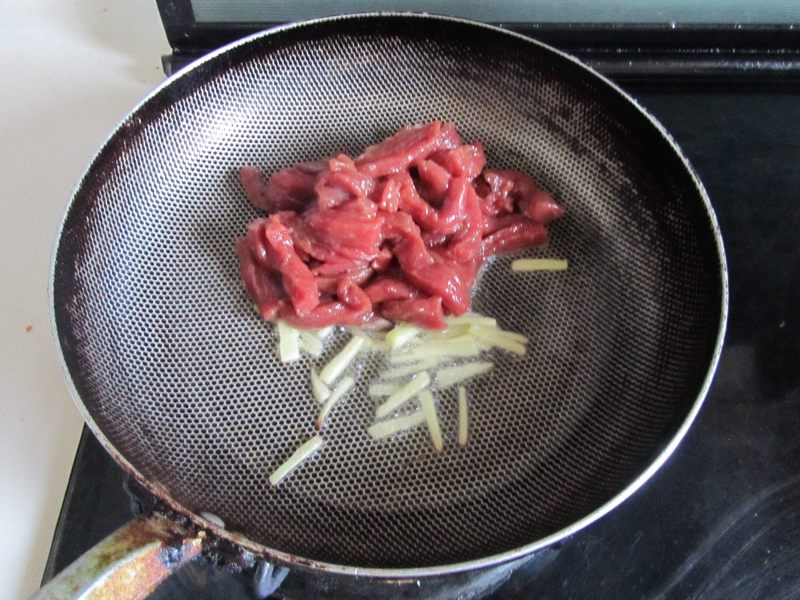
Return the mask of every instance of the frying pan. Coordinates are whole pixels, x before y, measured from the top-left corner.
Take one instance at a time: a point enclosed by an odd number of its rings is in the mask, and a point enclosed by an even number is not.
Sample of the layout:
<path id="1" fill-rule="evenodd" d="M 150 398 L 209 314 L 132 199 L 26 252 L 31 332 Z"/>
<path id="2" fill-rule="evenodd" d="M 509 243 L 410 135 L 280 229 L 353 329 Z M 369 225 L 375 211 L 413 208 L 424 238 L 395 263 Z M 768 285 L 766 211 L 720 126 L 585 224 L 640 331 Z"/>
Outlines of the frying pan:
<path id="1" fill-rule="evenodd" d="M 125 118 L 94 159 L 68 206 L 55 253 L 52 280 L 54 326 L 70 389 L 91 430 L 128 473 L 192 525 L 277 563 L 323 572 L 388 578 L 440 575 L 496 565 L 525 556 L 588 525 L 626 499 L 666 461 L 698 413 L 719 357 L 727 311 L 727 278 L 720 233 L 706 193 L 682 153 L 662 127 L 618 87 L 565 54 L 530 39 L 494 27 L 451 18 L 402 14 L 371 14 L 322 19 L 274 29 L 230 45 L 172 77 Z M 472 309 L 497 318 L 501 326 L 531 337 L 526 357 L 497 355 L 492 373 L 470 384 L 473 437 L 466 449 L 455 448 L 456 406 L 450 395 L 441 394 L 440 418 L 448 448 L 442 456 L 431 453 L 425 429 L 376 443 L 365 433 L 376 406 L 365 390 L 382 368 L 380 357 L 364 357 L 357 366 L 359 386 L 328 419 L 323 450 L 278 487 L 270 486 L 266 477 L 312 434 L 316 409 L 307 388 L 310 364 L 323 364 L 346 340 L 344 331 L 331 338 L 326 356 L 285 365 L 277 361 L 274 329 L 255 315 L 240 284 L 233 242 L 256 215 L 236 181 L 240 165 L 258 165 L 267 172 L 339 151 L 355 153 L 403 126 L 437 118 L 454 122 L 466 140 L 482 140 L 490 165 L 531 172 L 566 208 L 566 217 L 552 226 L 550 247 L 497 258 L 481 273 Z M 519 255 L 567 257 L 570 267 L 565 273 L 523 275 L 509 271 L 509 260 Z M 225 530 L 200 513 L 221 516 Z"/>

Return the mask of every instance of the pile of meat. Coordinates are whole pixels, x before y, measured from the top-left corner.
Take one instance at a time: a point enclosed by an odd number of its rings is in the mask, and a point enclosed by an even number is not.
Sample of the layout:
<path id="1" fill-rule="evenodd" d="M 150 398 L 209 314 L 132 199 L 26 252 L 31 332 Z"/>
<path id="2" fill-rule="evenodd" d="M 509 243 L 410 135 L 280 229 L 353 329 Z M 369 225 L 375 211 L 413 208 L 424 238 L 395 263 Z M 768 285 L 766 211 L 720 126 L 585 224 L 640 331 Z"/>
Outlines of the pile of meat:
<path id="1" fill-rule="evenodd" d="M 243 167 L 239 178 L 250 202 L 270 215 L 253 221 L 236 244 L 244 285 L 265 320 L 282 319 L 298 327 L 317 328 L 332 325 L 364 325 L 385 319 L 411 323 L 428 328 L 444 328 L 444 315 L 459 315 L 469 310 L 472 286 L 485 259 L 499 252 L 542 244 L 547 240 L 546 224 L 562 215 L 564 209 L 528 175 L 511 170 L 484 170 L 485 158 L 481 144 L 465 144 L 452 124 L 437 121 L 404 129 L 353 159 L 343 154 L 324 160 L 299 164 L 272 174 L 267 181 L 259 168 Z"/>

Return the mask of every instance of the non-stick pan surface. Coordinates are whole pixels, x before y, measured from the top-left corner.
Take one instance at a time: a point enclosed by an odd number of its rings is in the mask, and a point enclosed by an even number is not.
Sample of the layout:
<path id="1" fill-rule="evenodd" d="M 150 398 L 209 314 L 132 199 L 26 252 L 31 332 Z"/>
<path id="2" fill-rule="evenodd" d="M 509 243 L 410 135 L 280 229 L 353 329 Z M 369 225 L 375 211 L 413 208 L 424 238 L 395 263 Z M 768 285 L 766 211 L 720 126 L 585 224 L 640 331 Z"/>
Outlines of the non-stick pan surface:
<path id="1" fill-rule="evenodd" d="M 125 119 L 98 154 L 78 188 L 66 215 L 54 260 L 53 303 L 56 331 L 73 391 L 90 426 L 121 463 L 152 491 L 184 513 L 213 512 L 255 548 L 279 560 L 309 559 L 321 568 L 370 574 L 443 572 L 511 559 L 577 530 L 619 503 L 656 470 L 678 443 L 699 409 L 719 354 L 728 297 L 723 252 L 713 212 L 689 165 L 659 125 L 621 91 L 569 57 L 521 36 L 458 20 L 405 15 L 373 15 L 322 20 L 283 28 L 239 42 L 170 79 Z M 376 403 L 365 390 L 383 366 L 379 357 L 365 358 L 358 365 L 359 388 L 328 418 L 319 455 L 275 489 L 266 478 L 313 430 L 316 408 L 308 389 L 309 367 L 324 363 L 347 338 L 343 332 L 333 338 L 324 358 L 283 365 L 276 359 L 274 330 L 254 313 L 240 284 L 233 244 L 255 214 L 237 183 L 237 167 L 256 164 L 268 171 L 342 150 L 354 153 L 405 125 L 437 118 L 454 122 L 466 139 L 483 141 L 490 165 L 530 171 L 567 209 L 566 217 L 551 228 L 552 245 L 525 254 L 568 258 L 568 272 L 516 274 L 509 271 L 510 257 L 499 257 L 484 271 L 474 297 L 474 309 L 531 338 L 527 356 L 496 355 L 494 371 L 469 385 L 473 435 L 466 449 L 455 446 L 456 410 L 453 393 L 441 393 L 440 417 L 448 447 L 441 456 L 432 452 L 425 428 L 377 443 L 366 434 Z"/>

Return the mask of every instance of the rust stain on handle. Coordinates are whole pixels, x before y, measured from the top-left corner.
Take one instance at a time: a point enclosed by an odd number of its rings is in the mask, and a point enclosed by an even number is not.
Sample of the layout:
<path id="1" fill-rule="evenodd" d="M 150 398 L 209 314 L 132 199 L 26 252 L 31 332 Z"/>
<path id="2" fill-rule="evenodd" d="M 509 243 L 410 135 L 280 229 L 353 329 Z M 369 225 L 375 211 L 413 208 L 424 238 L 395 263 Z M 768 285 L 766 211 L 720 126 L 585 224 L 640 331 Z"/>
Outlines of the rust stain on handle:
<path id="1" fill-rule="evenodd" d="M 114 532 L 82 556 L 32 597 L 41 600 L 65 600 L 69 599 L 104 600 L 137 600 L 146 598 L 160 583 L 181 565 L 197 556 L 201 551 L 205 533 L 201 531 L 196 533 L 180 526 L 166 517 L 157 514 L 150 517 L 137 519 Z"/>

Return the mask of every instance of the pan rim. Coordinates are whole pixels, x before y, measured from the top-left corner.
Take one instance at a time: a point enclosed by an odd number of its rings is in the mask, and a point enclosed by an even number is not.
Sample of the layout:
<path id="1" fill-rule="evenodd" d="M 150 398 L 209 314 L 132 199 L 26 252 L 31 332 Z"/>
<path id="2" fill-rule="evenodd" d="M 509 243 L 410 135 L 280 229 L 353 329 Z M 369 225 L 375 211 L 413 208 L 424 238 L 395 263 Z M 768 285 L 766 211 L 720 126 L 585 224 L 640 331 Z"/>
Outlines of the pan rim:
<path id="1" fill-rule="evenodd" d="M 575 57 L 533 38 L 497 26 L 461 18 L 424 13 L 390 11 L 347 14 L 289 23 L 252 34 L 221 47 L 179 70 L 156 87 L 123 116 L 96 151 L 74 188 L 60 220 L 51 257 L 48 286 L 51 332 L 68 391 L 86 424 L 98 440 L 120 466 L 140 484 L 168 507 L 185 516 L 197 526 L 269 560 L 294 567 L 333 574 L 363 576 L 374 578 L 412 578 L 444 575 L 497 566 L 524 558 L 585 528 L 609 513 L 640 489 L 666 462 L 684 438 L 704 404 L 720 359 L 726 331 L 729 306 L 729 279 L 724 246 L 717 218 L 707 193 L 696 172 L 678 145 L 662 124 L 631 96 L 615 83 Z M 602 505 L 573 523 L 545 537 L 507 551 L 463 562 L 423 567 L 368 568 L 313 560 L 272 548 L 249 539 L 241 534 L 221 529 L 178 502 L 158 484 L 145 478 L 107 438 L 90 413 L 73 382 L 59 338 L 54 299 L 57 258 L 65 226 L 78 195 L 98 158 L 134 115 L 153 98 L 206 63 L 252 41 L 295 29 L 340 21 L 397 17 L 434 21 L 439 20 L 462 26 L 475 27 L 510 36 L 553 53 L 581 68 L 589 75 L 599 79 L 630 104 L 655 127 L 684 166 L 700 196 L 710 225 L 719 262 L 720 292 L 720 308 L 718 330 L 709 365 L 696 399 L 681 424 L 663 448 L 639 475 Z"/>

